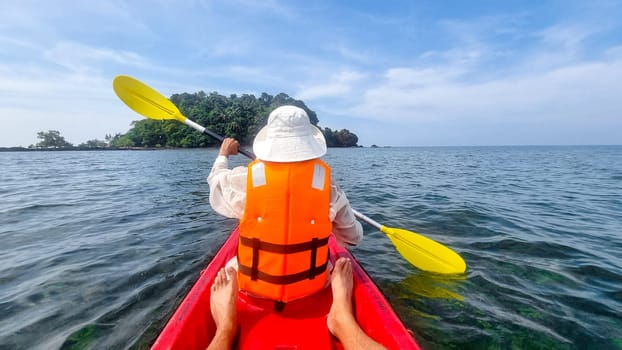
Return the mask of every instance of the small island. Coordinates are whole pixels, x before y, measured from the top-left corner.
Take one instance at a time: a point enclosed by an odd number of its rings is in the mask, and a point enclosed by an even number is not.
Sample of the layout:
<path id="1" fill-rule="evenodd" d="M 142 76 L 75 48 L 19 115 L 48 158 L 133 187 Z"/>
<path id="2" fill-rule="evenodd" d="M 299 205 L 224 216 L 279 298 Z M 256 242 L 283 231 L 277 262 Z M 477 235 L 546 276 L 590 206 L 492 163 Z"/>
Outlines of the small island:
<path id="1" fill-rule="evenodd" d="M 293 98 L 284 93 L 280 93 L 275 96 L 263 93 L 258 97 L 250 94 L 223 96 L 216 92 L 208 94 L 202 91 L 192 94 L 188 93 L 174 94 L 170 99 L 185 116 L 220 135 L 237 139 L 244 146 L 252 145 L 255 134 L 266 124 L 269 113 L 276 108 L 283 105 L 294 105 L 306 111 L 312 124 L 318 127 L 324 135 L 328 147 L 358 147 L 358 136 L 346 129 L 337 130 L 319 127 L 316 113 L 307 107 L 304 102 Z M 76 146 L 67 141 L 57 130 L 42 131 L 37 134 L 40 142 L 27 148 L 19 147 L 0 148 L 0 151 L 43 150 L 74 150 L 119 149 L 190 148 L 215 147 L 219 142 L 204 134 L 199 133 L 181 123 L 171 120 L 162 120 L 142 119 L 131 123 L 129 132 L 105 136 L 104 140 L 94 139 Z"/>

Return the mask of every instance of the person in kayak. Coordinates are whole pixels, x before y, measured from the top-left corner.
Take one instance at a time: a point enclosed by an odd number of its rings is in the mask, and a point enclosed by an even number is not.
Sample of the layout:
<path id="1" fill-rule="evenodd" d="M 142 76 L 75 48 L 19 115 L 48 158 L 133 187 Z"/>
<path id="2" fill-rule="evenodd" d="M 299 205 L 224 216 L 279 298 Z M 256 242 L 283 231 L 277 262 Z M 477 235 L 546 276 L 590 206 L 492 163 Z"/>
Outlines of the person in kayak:
<path id="1" fill-rule="evenodd" d="M 330 176 L 330 167 L 319 158 L 326 153 L 326 143 L 322 132 L 310 123 L 308 116 L 303 109 L 293 106 L 280 106 L 270 113 L 266 126 L 260 130 L 253 142 L 253 150 L 257 158 L 247 166 L 228 169 L 228 156 L 238 154 L 239 142 L 228 137 L 224 140 L 207 180 L 210 188 L 210 204 L 215 211 L 225 216 L 240 219 L 240 236 L 237 259 L 230 263 L 237 269 L 237 285 L 242 292 L 276 301 L 274 309 L 282 308 L 287 302 L 310 295 L 325 288 L 329 282 L 328 239 L 331 232 L 342 246 L 356 245 L 361 241 L 363 232 L 361 225 L 356 219 L 345 194 Z"/>
<path id="2" fill-rule="evenodd" d="M 210 189 L 210 204 L 215 211 L 225 216 L 240 219 L 240 236 L 236 265 L 240 290 L 249 294 L 269 299 L 282 304 L 313 294 L 325 288 L 328 283 L 328 238 L 332 232 L 342 246 L 356 245 L 361 241 L 363 233 L 362 226 L 356 219 L 345 194 L 330 176 L 331 168 L 319 158 L 326 153 L 326 143 L 322 132 L 310 123 L 307 113 L 303 109 L 293 106 L 280 106 L 270 113 L 267 125 L 259 131 L 253 142 L 253 150 L 257 158 L 247 166 L 228 168 L 228 156 L 237 154 L 239 144 L 236 140 L 228 138 L 223 141 L 219 154 L 207 179 Z"/>

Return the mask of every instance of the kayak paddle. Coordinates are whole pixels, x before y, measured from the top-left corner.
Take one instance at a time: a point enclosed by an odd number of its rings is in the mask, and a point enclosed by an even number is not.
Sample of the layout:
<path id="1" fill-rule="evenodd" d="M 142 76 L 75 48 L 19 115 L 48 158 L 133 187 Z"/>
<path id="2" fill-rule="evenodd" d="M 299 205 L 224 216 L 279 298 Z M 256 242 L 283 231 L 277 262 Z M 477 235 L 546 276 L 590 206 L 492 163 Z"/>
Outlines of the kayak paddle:
<path id="1" fill-rule="evenodd" d="M 441 274 L 457 274 L 464 273 L 466 269 L 466 263 L 458 254 L 449 248 L 435 241 L 408 230 L 384 226 L 355 210 L 354 215 L 359 219 L 377 228 L 388 236 L 400 254 L 410 263 L 421 270 Z M 114 78 L 113 85 L 114 90 L 120 99 L 131 109 L 147 118 L 159 120 L 176 120 L 185 124 L 222 142 L 225 138 L 198 124 L 184 116 L 170 100 L 149 86 L 129 76 L 120 75 Z M 251 159 L 255 159 L 255 155 L 250 151 L 239 147 L 239 152 Z"/>
<path id="2" fill-rule="evenodd" d="M 136 112 L 150 119 L 163 120 L 176 120 L 185 124 L 222 142 L 225 138 L 207 129 L 184 116 L 174 104 L 167 98 L 149 86 L 129 76 L 119 75 L 113 79 L 113 89 L 121 100 L 129 107 Z M 240 148 L 239 152 L 252 159 L 256 157 L 250 152 Z"/>
<path id="3" fill-rule="evenodd" d="M 397 228 L 388 227 L 377 222 L 354 209 L 352 210 L 358 219 L 367 223 L 375 227 L 388 236 L 400 254 L 410 263 L 421 270 L 431 272 L 443 274 L 455 274 L 464 273 L 466 269 L 466 264 L 462 257 L 449 248 L 431 239 L 411 231 Z"/>

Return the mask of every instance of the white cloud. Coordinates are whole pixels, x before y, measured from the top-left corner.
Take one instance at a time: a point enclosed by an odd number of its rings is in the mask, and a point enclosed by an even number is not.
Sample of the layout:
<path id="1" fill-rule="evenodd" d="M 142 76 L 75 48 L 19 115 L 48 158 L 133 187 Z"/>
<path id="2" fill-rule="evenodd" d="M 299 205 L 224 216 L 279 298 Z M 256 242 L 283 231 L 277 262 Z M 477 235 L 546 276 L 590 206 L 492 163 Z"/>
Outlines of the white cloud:
<path id="1" fill-rule="evenodd" d="M 617 46 L 609 48 L 606 50 L 605 51 L 605 57 L 611 59 L 622 59 L 622 44 L 621 46 Z"/>
<path id="2" fill-rule="evenodd" d="M 239 38 L 228 38 L 225 40 L 219 41 L 215 43 L 208 49 L 202 50 L 202 54 L 209 56 L 241 56 L 249 53 L 252 49 L 252 45 L 246 40 Z"/>
<path id="3" fill-rule="evenodd" d="M 403 68 L 391 68 L 386 71 L 385 76 L 387 85 L 389 85 L 397 89 L 404 88 L 412 88 L 423 87 L 442 84 L 460 76 L 464 71 L 453 67 L 439 68 L 441 67 L 416 69 L 416 68 Z"/>
<path id="4" fill-rule="evenodd" d="M 602 29 L 596 26 L 590 26 L 575 24 L 557 24 L 543 29 L 532 34 L 535 41 L 532 47 L 526 50 L 514 69 L 529 72 L 543 72 L 565 66 L 578 63 L 584 61 L 586 57 L 591 57 L 593 53 L 586 51 L 586 44 L 592 36 L 598 34 Z"/>
<path id="5" fill-rule="evenodd" d="M 14 50 L 34 50 L 39 48 L 35 45 L 29 41 L 23 39 L 7 36 L 0 36 L 0 48 L 2 48 L 4 52 L 10 52 Z"/>
<path id="6" fill-rule="evenodd" d="M 333 97 L 344 95 L 350 92 L 355 84 L 366 77 L 366 75 L 357 71 L 340 71 L 329 79 L 328 83 L 302 87 L 296 94 L 297 98 L 305 100 L 312 100 L 320 98 Z"/>
<path id="7" fill-rule="evenodd" d="M 535 36 L 537 37 L 545 44 L 555 48 L 562 48 L 568 50 L 576 50 L 580 48 L 585 39 L 600 31 L 600 29 L 593 26 L 587 27 L 574 24 L 558 24 L 546 28 L 536 33 Z"/>
<path id="8" fill-rule="evenodd" d="M 336 52 L 340 57 L 350 61 L 367 64 L 372 63 L 373 59 L 366 51 L 359 48 L 354 48 L 344 45 L 336 45 L 332 43 L 327 43 L 326 51 L 327 50 L 331 52 Z"/>
<path id="9" fill-rule="evenodd" d="M 102 72 L 104 63 L 127 65 L 136 60 L 136 56 L 125 53 L 118 53 L 113 50 L 92 48 L 74 44 L 60 44 L 46 54 L 36 57 L 31 60 L 0 62 L 0 116 L 2 123 L 0 130 L 0 146 L 27 146 L 36 142 L 36 132 L 50 129 L 59 130 L 66 139 L 75 144 L 94 138 L 103 138 L 106 133 L 127 132 L 131 120 L 140 119 L 120 103 L 111 88 L 111 77 Z M 41 52 L 41 48 L 36 45 L 24 45 L 34 52 Z M 70 54 L 62 55 L 63 48 L 71 49 Z"/>
<path id="10" fill-rule="evenodd" d="M 64 67 L 72 71 L 85 71 L 100 70 L 101 64 L 114 64 L 132 66 L 147 67 L 151 65 L 148 60 L 136 53 L 127 51 L 110 49 L 101 47 L 93 47 L 74 42 L 63 41 L 56 44 L 51 48 L 44 51 L 44 57 L 51 62 Z"/>
<path id="11" fill-rule="evenodd" d="M 249 0 L 227 0 L 223 3 L 229 4 L 233 4 L 237 7 L 253 12 L 264 12 L 268 13 L 292 20 L 298 18 L 293 8 L 287 6 L 277 0 L 265 0 L 261 1 Z"/>
<path id="12" fill-rule="evenodd" d="M 385 80 L 377 86 L 367 90 L 363 104 L 352 108 L 351 114 L 366 118 L 406 123 L 420 121 L 448 121 L 452 120 L 475 121 L 521 121 L 528 124 L 544 121 L 556 121 L 562 123 L 569 120 L 582 121 L 611 120 L 619 117 L 622 112 L 622 101 L 619 97 L 619 81 L 622 81 L 622 59 L 604 62 L 586 62 L 554 69 L 543 74 L 503 77 L 484 82 L 466 83 L 455 80 L 451 75 L 434 77 L 435 70 L 424 70 L 401 68 L 397 70 L 388 70 Z M 412 85 L 407 83 L 412 78 Z"/>

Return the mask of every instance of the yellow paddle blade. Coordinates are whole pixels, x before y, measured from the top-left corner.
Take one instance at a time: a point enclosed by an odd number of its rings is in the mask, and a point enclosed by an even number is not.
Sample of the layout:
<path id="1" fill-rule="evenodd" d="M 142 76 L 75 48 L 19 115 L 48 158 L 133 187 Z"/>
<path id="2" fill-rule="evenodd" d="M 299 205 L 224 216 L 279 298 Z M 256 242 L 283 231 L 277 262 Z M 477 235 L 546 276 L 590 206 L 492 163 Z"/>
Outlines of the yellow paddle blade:
<path id="1" fill-rule="evenodd" d="M 184 123 L 186 119 L 172 102 L 167 98 L 155 90 L 140 81 L 128 76 L 120 75 L 113 79 L 113 89 L 121 100 L 129 107 L 136 112 L 148 118 L 161 120 L 166 119 L 174 119 Z"/>
<path id="2" fill-rule="evenodd" d="M 437 242 L 414 232 L 402 229 L 393 228 L 382 225 L 380 230 L 388 236 L 400 254 L 413 265 L 421 270 L 435 273 L 446 274 L 459 274 L 466 272 L 466 264 L 462 257 L 452 250 Z"/>

